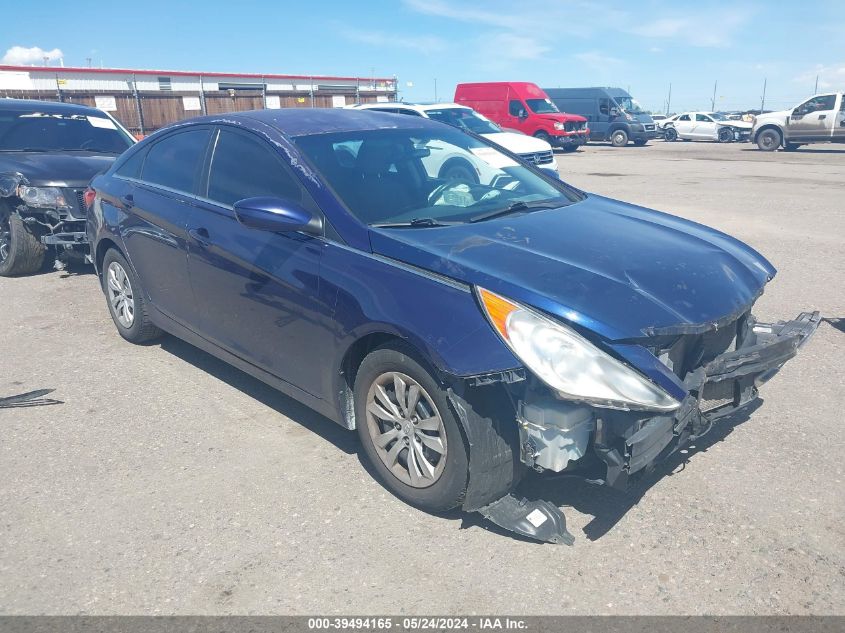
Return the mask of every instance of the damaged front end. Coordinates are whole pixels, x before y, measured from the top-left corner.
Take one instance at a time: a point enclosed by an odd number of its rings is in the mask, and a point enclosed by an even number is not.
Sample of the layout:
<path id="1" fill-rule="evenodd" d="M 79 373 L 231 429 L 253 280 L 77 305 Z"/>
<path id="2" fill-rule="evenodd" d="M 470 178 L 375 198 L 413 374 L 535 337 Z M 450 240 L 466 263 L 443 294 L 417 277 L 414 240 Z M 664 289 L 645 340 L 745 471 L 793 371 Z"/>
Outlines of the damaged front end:
<path id="1" fill-rule="evenodd" d="M 30 232 L 34 234 L 43 245 L 52 249 L 55 255 L 55 269 L 61 269 L 70 261 L 74 260 L 90 262 L 86 224 L 86 215 L 85 188 L 68 187 L 61 183 L 54 183 L 48 186 L 33 186 L 23 174 L 16 172 L 0 174 L 0 201 L 5 202 L 0 212 L 8 216 L 17 215 Z"/>
<path id="2" fill-rule="evenodd" d="M 819 313 L 802 313 L 795 320 L 772 323 L 759 323 L 747 309 L 737 317 L 709 327 L 681 326 L 661 330 L 631 344 L 608 345 L 608 351 L 665 389 L 677 403 L 672 410 L 656 411 L 641 407 L 610 406 L 575 400 L 554 389 L 531 372 L 526 372 L 524 380 L 503 380 L 502 387 L 508 394 L 518 426 L 518 456 L 524 466 L 541 473 L 568 473 L 621 490 L 627 489 L 632 480 L 707 433 L 718 420 L 749 405 L 758 397 L 758 387 L 772 377 L 814 333 L 821 320 Z M 521 501 L 509 494 L 476 510 L 494 523 L 527 537 L 547 542 L 572 544 L 561 510 L 546 501 Z"/>

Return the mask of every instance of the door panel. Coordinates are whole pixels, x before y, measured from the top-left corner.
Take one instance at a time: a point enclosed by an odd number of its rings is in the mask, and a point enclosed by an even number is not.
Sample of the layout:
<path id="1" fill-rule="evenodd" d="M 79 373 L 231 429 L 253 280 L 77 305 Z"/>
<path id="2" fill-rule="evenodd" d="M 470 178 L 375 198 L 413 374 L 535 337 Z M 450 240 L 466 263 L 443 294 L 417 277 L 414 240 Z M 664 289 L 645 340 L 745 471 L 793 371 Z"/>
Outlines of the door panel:
<path id="1" fill-rule="evenodd" d="M 189 246 L 189 264 L 191 283 L 199 312 L 201 334 L 226 350 L 314 395 L 319 388 L 322 364 L 318 361 L 332 351 L 333 337 L 329 321 L 330 307 L 321 303 L 319 296 L 319 264 L 323 247 L 323 239 L 296 233 L 282 234 L 246 228 L 237 221 L 232 212 L 212 204 L 199 203 L 191 220 L 192 233 L 200 239 L 191 238 Z"/>
<path id="2" fill-rule="evenodd" d="M 823 95 L 812 98 L 795 109 L 788 120 L 789 133 L 791 140 L 814 140 L 827 138 L 831 136 L 836 118 L 836 95 Z"/>
<path id="3" fill-rule="evenodd" d="M 128 256 L 152 305 L 166 315 L 189 327 L 195 315 L 187 264 L 187 221 L 193 207 L 185 196 L 137 185 L 133 189 L 133 206 L 121 225 L 121 231 Z"/>
<path id="4" fill-rule="evenodd" d="M 692 115 L 687 114 L 683 114 L 674 121 L 674 126 L 680 138 L 692 138 L 693 126 Z"/>
<path id="5" fill-rule="evenodd" d="M 717 138 L 716 133 L 716 124 L 711 118 L 706 115 L 701 114 L 694 115 L 695 120 L 692 123 L 692 129 L 691 133 L 692 137 L 701 140 L 713 140 Z"/>
<path id="6" fill-rule="evenodd" d="M 150 301 L 161 312 L 191 328 L 196 315 L 187 267 L 187 225 L 211 134 L 210 127 L 199 126 L 164 136 L 147 149 L 140 173 L 133 181 L 131 193 L 124 195 L 118 202 L 127 213 L 121 225 L 121 232 L 130 261 L 137 272 Z"/>
<path id="7" fill-rule="evenodd" d="M 248 228 L 239 223 L 231 206 L 238 200 L 258 196 L 268 196 L 298 203 L 318 214 L 317 208 L 277 153 L 261 137 L 222 125 L 213 142 L 214 149 L 209 164 L 205 199 L 198 200 L 189 222 L 189 268 L 193 290 L 199 311 L 202 335 L 233 354 L 312 394 L 318 393 L 322 364 L 318 361 L 331 351 L 332 339 L 329 319 L 332 309 L 319 299 L 319 265 L 325 242 L 323 238 L 296 232 L 278 233 Z"/>

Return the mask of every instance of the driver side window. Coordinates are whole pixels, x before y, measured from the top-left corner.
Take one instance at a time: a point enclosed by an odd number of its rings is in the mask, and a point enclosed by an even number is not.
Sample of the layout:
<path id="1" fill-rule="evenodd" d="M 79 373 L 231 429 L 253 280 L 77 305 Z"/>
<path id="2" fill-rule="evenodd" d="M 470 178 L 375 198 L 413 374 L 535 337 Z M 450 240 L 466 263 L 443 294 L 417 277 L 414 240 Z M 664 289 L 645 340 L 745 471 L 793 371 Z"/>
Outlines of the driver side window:
<path id="1" fill-rule="evenodd" d="M 833 110 L 835 106 L 836 95 L 824 95 L 812 98 L 797 108 L 794 114 L 799 115 L 804 115 L 820 111 L 826 111 Z"/>
<path id="2" fill-rule="evenodd" d="M 701 114 L 696 114 L 696 121 L 705 122 L 712 122 L 711 118 L 705 115 Z"/>
<path id="3" fill-rule="evenodd" d="M 509 103 L 509 113 L 511 116 L 518 117 L 525 112 L 525 108 L 521 101 L 517 100 L 511 100 Z"/>

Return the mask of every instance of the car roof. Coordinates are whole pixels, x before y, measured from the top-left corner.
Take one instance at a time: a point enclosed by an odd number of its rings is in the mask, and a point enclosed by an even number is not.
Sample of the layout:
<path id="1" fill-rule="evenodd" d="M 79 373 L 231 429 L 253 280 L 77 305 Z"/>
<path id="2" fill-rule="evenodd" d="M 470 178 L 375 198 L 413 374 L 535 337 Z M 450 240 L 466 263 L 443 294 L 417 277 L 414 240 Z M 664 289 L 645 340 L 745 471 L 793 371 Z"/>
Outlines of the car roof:
<path id="1" fill-rule="evenodd" d="M 35 100 L 0 98 L 0 111 L 7 110 L 29 110 L 48 113 L 76 113 L 103 116 L 103 112 L 96 108 L 79 104 L 71 103 L 49 101 Z"/>
<path id="2" fill-rule="evenodd" d="M 427 103 L 421 104 L 402 102 L 376 102 L 374 103 L 359 104 L 351 108 L 362 110 L 382 108 L 404 108 L 420 112 L 425 112 L 431 110 L 450 108 L 461 109 L 471 109 L 467 106 L 451 102 Z"/>
<path id="3" fill-rule="evenodd" d="M 200 117 L 191 120 L 191 124 L 237 122 L 249 126 L 252 121 L 258 121 L 275 128 L 287 136 L 292 137 L 327 133 L 384 129 L 399 129 L 442 128 L 445 124 L 422 117 L 410 117 L 406 115 L 387 113 L 363 109 L 329 108 L 288 108 L 256 110 Z"/>

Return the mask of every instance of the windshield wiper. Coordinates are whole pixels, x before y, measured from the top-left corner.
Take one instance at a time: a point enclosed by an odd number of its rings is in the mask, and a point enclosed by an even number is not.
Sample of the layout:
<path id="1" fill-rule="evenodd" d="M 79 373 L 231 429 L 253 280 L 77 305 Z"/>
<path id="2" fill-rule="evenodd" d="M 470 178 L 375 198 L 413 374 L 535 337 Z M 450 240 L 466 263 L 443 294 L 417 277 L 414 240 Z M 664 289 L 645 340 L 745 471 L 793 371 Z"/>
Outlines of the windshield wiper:
<path id="1" fill-rule="evenodd" d="M 472 223 L 507 215 L 511 213 L 541 209 L 550 209 L 565 206 L 568 202 L 533 202 L 517 201 L 504 208 L 497 209 L 492 211 L 475 216 L 468 220 Z"/>
<path id="2" fill-rule="evenodd" d="M 432 218 L 416 218 L 406 222 L 392 222 L 371 224 L 370 226 L 374 228 L 418 228 L 453 226 L 458 223 L 452 222 L 445 222 L 436 220 Z"/>
<path id="3" fill-rule="evenodd" d="M 114 154 L 118 154 L 123 152 L 116 150 L 112 150 L 100 148 L 81 148 L 77 149 L 64 149 L 59 151 L 69 151 L 89 152 L 93 153 Z"/>

